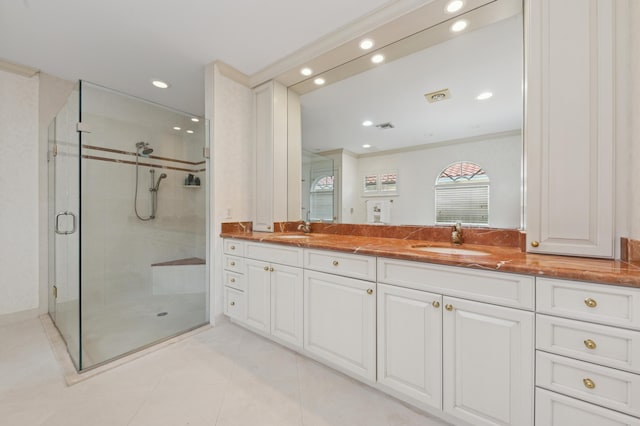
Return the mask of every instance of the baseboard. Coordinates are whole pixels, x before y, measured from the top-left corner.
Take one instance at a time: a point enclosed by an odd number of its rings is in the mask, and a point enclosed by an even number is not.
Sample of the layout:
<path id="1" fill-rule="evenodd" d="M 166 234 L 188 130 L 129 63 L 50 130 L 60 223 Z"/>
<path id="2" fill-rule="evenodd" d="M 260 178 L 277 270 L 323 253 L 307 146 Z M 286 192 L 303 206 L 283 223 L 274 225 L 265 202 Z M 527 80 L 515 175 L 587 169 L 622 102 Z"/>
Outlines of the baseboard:
<path id="1" fill-rule="evenodd" d="M 33 309 L 25 310 L 7 314 L 0 315 L 0 326 L 2 326 L 10 324 L 27 320 L 32 319 L 38 318 L 40 314 L 39 312 L 39 308 L 35 308 Z"/>

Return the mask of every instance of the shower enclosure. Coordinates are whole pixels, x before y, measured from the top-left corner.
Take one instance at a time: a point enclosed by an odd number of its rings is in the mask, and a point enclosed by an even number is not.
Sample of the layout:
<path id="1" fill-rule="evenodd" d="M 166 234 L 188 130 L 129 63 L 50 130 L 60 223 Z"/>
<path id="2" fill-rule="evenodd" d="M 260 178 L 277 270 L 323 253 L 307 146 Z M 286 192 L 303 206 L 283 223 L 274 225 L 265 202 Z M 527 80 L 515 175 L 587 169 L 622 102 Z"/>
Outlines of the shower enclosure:
<path id="1" fill-rule="evenodd" d="M 49 313 L 65 341 L 71 358 L 79 372 L 205 324 L 208 320 L 207 216 L 208 209 L 207 172 L 208 160 L 203 156 L 208 140 L 208 124 L 204 119 L 175 111 L 85 82 L 79 82 L 66 103 L 49 127 Z"/>

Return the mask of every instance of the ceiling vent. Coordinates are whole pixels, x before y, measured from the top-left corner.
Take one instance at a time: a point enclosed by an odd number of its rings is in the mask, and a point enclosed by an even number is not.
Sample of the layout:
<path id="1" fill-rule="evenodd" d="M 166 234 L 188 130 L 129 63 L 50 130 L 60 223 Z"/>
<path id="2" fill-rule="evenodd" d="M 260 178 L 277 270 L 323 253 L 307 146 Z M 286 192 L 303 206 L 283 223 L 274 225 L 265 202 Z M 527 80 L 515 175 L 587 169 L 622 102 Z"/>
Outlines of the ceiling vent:
<path id="1" fill-rule="evenodd" d="M 433 103 L 445 100 L 450 98 L 451 97 L 450 93 L 448 89 L 445 89 L 425 94 L 424 96 L 429 103 Z"/>
<path id="2" fill-rule="evenodd" d="M 377 124 L 376 127 L 382 129 L 392 129 L 395 127 L 391 122 L 387 122 L 385 123 Z"/>

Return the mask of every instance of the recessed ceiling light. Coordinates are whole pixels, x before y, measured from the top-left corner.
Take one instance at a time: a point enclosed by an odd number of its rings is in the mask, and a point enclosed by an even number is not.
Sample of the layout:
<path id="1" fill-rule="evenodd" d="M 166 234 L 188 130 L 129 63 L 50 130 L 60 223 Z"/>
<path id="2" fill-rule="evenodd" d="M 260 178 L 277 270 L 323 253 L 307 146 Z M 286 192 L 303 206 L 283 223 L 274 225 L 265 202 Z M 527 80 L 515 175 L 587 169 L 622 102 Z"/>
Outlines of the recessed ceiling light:
<path id="1" fill-rule="evenodd" d="M 373 125 L 373 122 L 369 120 L 366 120 L 361 124 L 366 127 Z"/>
<path id="2" fill-rule="evenodd" d="M 315 84 L 317 85 L 321 85 L 325 84 L 325 79 L 321 78 L 316 78 L 314 81 Z"/>
<path id="3" fill-rule="evenodd" d="M 189 134 L 193 134 L 195 132 L 192 130 L 187 130 L 185 131 Z"/>
<path id="4" fill-rule="evenodd" d="M 300 73 L 305 76 L 310 76 L 313 72 L 311 68 L 305 67 L 300 70 Z"/>
<path id="5" fill-rule="evenodd" d="M 383 55 L 381 54 L 377 54 L 373 56 L 372 55 L 371 61 L 376 64 L 382 63 L 384 60 L 385 59 Z"/>
<path id="6" fill-rule="evenodd" d="M 371 148 L 371 145 L 369 144 L 364 144 L 363 143 L 362 148 L 366 149 Z"/>
<path id="7" fill-rule="evenodd" d="M 175 130 L 179 130 L 177 131 L 181 130 L 181 128 L 177 126 L 174 126 L 173 129 Z"/>
<path id="8" fill-rule="evenodd" d="M 161 80 L 152 80 L 152 84 L 156 87 L 158 88 L 165 89 L 169 87 L 169 84 Z"/>
<path id="9" fill-rule="evenodd" d="M 493 93 L 491 92 L 484 92 L 480 94 L 475 98 L 478 100 L 486 100 L 492 97 L 493 95 Z"/>
<path id="10" fill-rule="evenodd" d="M 365 39 L 360 42 L 359 47 L 363 50 L 367 50 L 371 49 L 374 45 L 374 44 L 373 40 L 369 39 Z"/>
<path id="11" fill-rule="evenodd" d="M 448 3 L 445 9 L 447 13 L 454 13 L 460 10 L 464 5 L 464 1 L 462 0 L 453 0 Z"/>
<path id="12" fill-rule="evenodd" d="M 468 21 L 464 20 L 459 20 L 452 24 L 450 28 L 452 32 L 460 32 L 464 30 L 468 25 Z"/>
<path id="13" fill-rule="evenodd" d="M 190 121 L 195 122 L 199 122 L 200 120 L 198 118 L 194 117 L 190 119 L 192 120 Z"/>

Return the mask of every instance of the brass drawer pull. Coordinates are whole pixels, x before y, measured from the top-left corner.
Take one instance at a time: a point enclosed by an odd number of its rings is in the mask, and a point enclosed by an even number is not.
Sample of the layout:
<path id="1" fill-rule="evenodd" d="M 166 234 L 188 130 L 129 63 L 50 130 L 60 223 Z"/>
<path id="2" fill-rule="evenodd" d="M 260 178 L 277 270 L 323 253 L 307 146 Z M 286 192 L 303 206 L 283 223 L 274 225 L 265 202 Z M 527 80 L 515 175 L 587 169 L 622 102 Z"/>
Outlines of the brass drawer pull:
<path id="1" fill-rule="evenodd" d="M 594 389 L 596 385 L 595 384 L 591 379 L 587 378 L 585 378 L 584 380 L 583 378 L 583 383 L 586 388 L 590 389 Z"/>
<path id="2" fill-rule="evenodd" d="M 590 308 L 594 308 L 597 306 L 597 302 L 592 298 L 589 297 L 584 300 L 585 305 Z"/>
<path id="3" fill-rule="evenodd" d="M 368 289 L 366 290 L 367 294 L 372 295 L 373 293 L 373 289 Z"/>
<path id="4" fill-rule="evenodd" d="M 531 246 L 535 248 L 539 246 L 539 242 L 537 241 L 532 241 L 531 244 Z"/>
<path id="5" fill-rule="evenodd" d="M 440 306 L 440 302 L 438 301 L 434 301 L 433 300 L 432 305 L 435 308 L 439 308 Z"/>
<path id="6" fill-rule="evenodd" d="M 235 302 L 231 301 L 233 302 L 230 302 L 230 304 L 231 306 L 235 306 Z"/>
<path id="7" fill-rule="evenodd" d="M 233 245 L 231 245 L 230 248 L 231 250 L 235 250 L 237 248 Z"/>
<path id="8" fill-rule="evenodd" d="M 230 281 L 231 283 L 235 283 L 236 279 L 235 281 L 235 278 L 231 278 Z"/>
<path id="9" fill-rule="evenodd" d="M 445 308 L 447 311 L 451 311 L 453 310 L 453 306 L 451 304 L 447 304 L 446 303 Z"/>
<path id="10" fill-rule="evenodd" d="M 593 340 L 589 339 L 588 339 L 584 341 L 584 344 L 586 348 L 591 350 L 596 349 L 597 345 L 596 344 Z"/>
<path id="11" fill-rule="evenodd" d="M 274 272 L 274 268 L 272 267 L 270 267 L 269 270 L 270 272 Z"/>
<path id="12" fill-rule="evenodd" d="M 231 266 L 235 266 L 237 264 L 233 261 L 231 261 L 230 264 Z"/>
<path id="13" fill-rule="evenodd" d="M 333 263 L 333 266 L 338 266 L 339 264 L 340 263 L 336 260 L 335 260 L 331 263 Z"/>
<path id="14" fill-rule="evenodd" d="M 269 267 L 268 266 L 264 266 L 264 270 L 267 271 L 269 271 Z"/>

